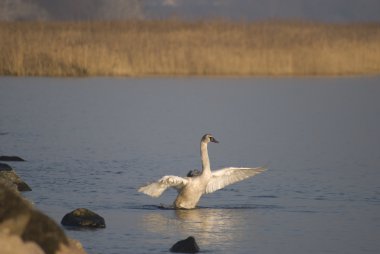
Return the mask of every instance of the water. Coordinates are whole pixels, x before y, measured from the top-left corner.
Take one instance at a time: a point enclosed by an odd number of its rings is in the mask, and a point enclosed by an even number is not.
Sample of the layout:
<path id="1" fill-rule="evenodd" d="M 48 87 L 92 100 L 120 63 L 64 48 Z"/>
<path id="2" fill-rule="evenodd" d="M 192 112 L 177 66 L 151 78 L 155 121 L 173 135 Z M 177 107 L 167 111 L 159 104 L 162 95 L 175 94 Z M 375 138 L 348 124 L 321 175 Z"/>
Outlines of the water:
<path id="1" fill-rule="evenodd" d="M 193 235 L 204 253 L 380 253 L 380 138 L 380 77 L 344 78 L 284 78 L 272 79 L 250 78 L 243 79 L 195 78 L 127 79 L 101 78 L 80 79 L 4 78 L 0 80 L 0 154 L 21 156 L 28 161 L 10 163 L 34 191 L 24 194 L 41 210 L 59 222 L 66 213 L 76 208 L 86 207 L 102 215 L 106 221 L 106 229 L 92 230 L 65 230 L 69 236 L 80 240 L 89 253 L 166 253 L 175 242 Z M 171 205 L 176 193 L 171 190 L 156 200 L 135 191 L 140 185 L 167 174 L 184 175 L 191 169 L 200 168 L 199 145 L 201 135 L 211 132 L 221 144 L 210 144 L 209 149 L 212 168 L 228 166 L 268 166 L 269 170 L 256 177 L 203 197 L 197 210 L 181 211 L 159 209 L 160 204 Z"/>

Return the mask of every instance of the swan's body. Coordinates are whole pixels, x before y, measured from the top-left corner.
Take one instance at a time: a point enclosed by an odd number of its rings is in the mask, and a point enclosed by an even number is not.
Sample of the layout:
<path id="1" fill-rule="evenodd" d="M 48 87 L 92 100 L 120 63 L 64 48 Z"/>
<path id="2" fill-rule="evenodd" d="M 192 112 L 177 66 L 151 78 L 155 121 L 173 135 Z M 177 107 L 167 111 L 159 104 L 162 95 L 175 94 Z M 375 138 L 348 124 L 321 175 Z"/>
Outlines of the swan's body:
<path id="1" fill-rule="evenodd" d="M 174 208 L 190 209 L 195 208 L 203 194 L 211 193 L 233 183 L 240 181 L 253 176 L 266 170 L 264 167 L 250 168 L 244 168 L 232 167 L 220 169 L 215 171 L 211 171 L 209 158 L 208 154 L 207 145 L 210 142 L 218 143 L 211 134 L 207 134 L 202 137 L 201 144 L 202 173 L 191 177 L 180 177 L 171 175 L 165 176 L 155 182 L 140 187 L 138 191 L 153 197 L 159 197 L 167 188 L 171 187 L 176 188 L 179 194 L 174 202 Z"/>

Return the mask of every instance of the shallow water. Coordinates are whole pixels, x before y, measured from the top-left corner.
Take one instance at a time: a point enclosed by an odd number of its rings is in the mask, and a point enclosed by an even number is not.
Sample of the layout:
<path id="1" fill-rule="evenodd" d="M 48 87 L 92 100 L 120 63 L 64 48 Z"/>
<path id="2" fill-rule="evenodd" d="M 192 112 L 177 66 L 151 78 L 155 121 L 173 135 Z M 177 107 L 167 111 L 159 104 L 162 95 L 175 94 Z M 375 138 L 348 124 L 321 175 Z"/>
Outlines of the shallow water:
<path id="1" fill-rule="evenodd" d="M 68 235 L 80 240 L 89 253 L 166 253 L 175 242 L 191 235 L 195 237 L 202 251 L 210 253 L 380 253 L 380 215 L 380 99 L 380 77 L 358 78 L 211 79 L 195 78 L 127 79 L 103 78 L 79 79 L 22 78 L 0 78 L 0 155 L 19 155 L 28 161 L 10 163 L 34 191 L 25 194 L 37 207 L 59 222 L 66 213 L 78 207 L 86 207 L 102 215 L 106 221 L 106 228 L 97 230 L 66 230 Z M 209 149 L 212 169 L 227 166 L 268 166 L 269 170 L 256 177 L 203 197 L 197 210 L 179 211 L 160 208 L 160 204 L 170 205 L 175 197 L 175 191 L 167 191 L 161 198 L 153 199 L 137 192 L 138 186 L 166 174 L 185 175 L 189 170 L 200 167 L 199 142 L 202 135 L 208 132 L 214 134 L 221 144 L 210 144 Z"/>

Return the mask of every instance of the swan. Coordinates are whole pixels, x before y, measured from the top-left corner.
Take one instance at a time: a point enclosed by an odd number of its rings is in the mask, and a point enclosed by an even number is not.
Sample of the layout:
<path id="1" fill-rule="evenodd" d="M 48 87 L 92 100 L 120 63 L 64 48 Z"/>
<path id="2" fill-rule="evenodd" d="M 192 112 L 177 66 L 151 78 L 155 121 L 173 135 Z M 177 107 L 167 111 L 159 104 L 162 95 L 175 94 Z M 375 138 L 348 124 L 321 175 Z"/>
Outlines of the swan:
<path id="1" fill-rule="evenodd" d="M 213 171 L 211 171 L 207 147 L 209 142 L 220 143 L 210 134 L 206 134 L 202 137 L 200 145 L 202 165 L 202 170 L 199 174 L 195 174 L 192 176 L 182 177 L 171 175 L 164 176 L 157 181 L 145 185 L 139 188 L 137 191 L 153 197 L 159 197 L 166 189 L 170 187 L 174 188 L 179 192 L 173 204 L 174 208 L 179 209 L 191 209 L 195 208 L 203 194 L 211 193 L 223 188 L 228 185 L 235 183 L 256 175 L 266 170 L 266 168 L 262 167 L 251 168 L 245 167 L 228 167 Z"/>

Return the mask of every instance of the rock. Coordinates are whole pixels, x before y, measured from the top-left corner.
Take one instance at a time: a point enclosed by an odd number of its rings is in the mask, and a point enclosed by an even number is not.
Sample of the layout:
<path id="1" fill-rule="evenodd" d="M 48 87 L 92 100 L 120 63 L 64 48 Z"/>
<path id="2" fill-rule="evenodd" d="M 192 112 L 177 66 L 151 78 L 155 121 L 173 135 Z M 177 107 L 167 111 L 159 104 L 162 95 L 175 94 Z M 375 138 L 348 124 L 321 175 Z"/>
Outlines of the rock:
<path id="1" fill-rule="evenodd" d="M 36 210 L 16 192 L 6 186 L 0 182 L 0 237 L 2 240 L 7 239 L 9 244 L 12 240 L 13 249 L 17 250 L 19 248 L 29 247 L 21 245 L 26 244 L 31 242 L 35 244 L 44 251 L 45 254 L 54 254 L 63 246 L 69 246 L 69 242 L 66 236 L 62 230 L 54 221 L 44 214 Z M 35 251 L 25 252 L 18 252 L 21 253 L 39 253 L 37 246 L 28 246 Z"/>
<path id="2" fill-rule="evenodd" d="M 14 191 L 18 191 L 17 186 L 17 185 L 10 181 L 11 180 L 5 179 L 0 177 L 0 184 Z M 1 176 L 1 172 L 0 174 Z"/>
<path id="3" fill-rule="evenodd" d="M 187 239 L 179 241 L 172 246 L 170 250 L 171 252 L 182 253 L 196 253 L 200 250 L 194 238 L 194 237 L 191 236 L 187 238 Z"/>
<path id="4" fill-rule="evenodd" d="M 45 254 L 41 247 L 34 242 L 28 241 L 23 241 L 20 236 L 15 235 L 7 234 L 9 233 L 0 232 L 0 244 L 1 248 L 0 253 L 3 254 Z M 80 242 L 76 241 L 78 240 L 69 239 L 69 245 L 60 244 L 59 249 L 54 254 L 86 254 Z"/>
<path id="5" fill-rule="evenodd" d="M 17 183 L 17 187 L 18 191 L 22 192 L 27 191 L 32 191 L 32 190 L 25 182 L 21 181 L 22 182 Z"/>
<path id="6" fill-rule="evenodd" d="M 0 163 L 0 176 L 1 182 L 9 187 L 12 184 L 16 186 L 17 186 L 18 191 L 31 191 L 31 188 L 23 181 L 21 179 L 16 173 L 9 165 L 2 163 Z"/>
<path id="7" fill-rule="evenodd" d="M 57 225 L 54 221 L 44 214 L 38 211 L 33 210 L 31 214 L 30 213 L 30 218 L 22 235 L 22 239 L 26 241 L 33 241 L 37 243 L 44 250 L 46 254 L 50 253 L 54 253 L 58 250 L 61 243 L 68 244 L 68 240 L 61 228 Z"/>
<path id="8" fill-rule="evenodd" d="M 32 242 L 24 242 L 19 236 L 6 233 L 0 233 L 0 238 L 1 254 L 27 254 L 25 253 L 32 254 L 44 254 L 44 252 L 36 243 Z"/>
<path id="9" fill-rule="evenodd" d="M 25 161 L 25 160 L 17 156 L 0 156 L 0 161 Z"/>
<path id="10" fill-rule="evenodd" d="M 85 208 L 79 208 L 67 214 L 62 218 L 61 223 L 62 225 L 67 226 L 89 227 L 92 228 L 105 228 L 105 222 L 104 218 L 103 218 L 97 214 Z"/>
<path id="11" fill-rule="evenodd" d="M 13 170 L 12 167 L 7 164 L 3 163 L 0 163 L 0 171 L 12 171 Z"/>
<path id="12" fill-rule="evenodd" d="M 200 175 L 201 173 L 199 170 L 195 169 L 194 170 L 190 170 L 187 175 L 187 177 L 192 177 Z"/>
<path id="13" fill-rule="evenodd" d="M 86 253 L 83 248 L 82 244 L 78 241 L 73 239 L 69 239 L 69 244 L 68 246 L 61 244 L 59 251 L 55 254 L 86 254 Z"/>

